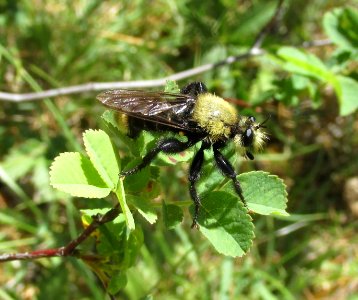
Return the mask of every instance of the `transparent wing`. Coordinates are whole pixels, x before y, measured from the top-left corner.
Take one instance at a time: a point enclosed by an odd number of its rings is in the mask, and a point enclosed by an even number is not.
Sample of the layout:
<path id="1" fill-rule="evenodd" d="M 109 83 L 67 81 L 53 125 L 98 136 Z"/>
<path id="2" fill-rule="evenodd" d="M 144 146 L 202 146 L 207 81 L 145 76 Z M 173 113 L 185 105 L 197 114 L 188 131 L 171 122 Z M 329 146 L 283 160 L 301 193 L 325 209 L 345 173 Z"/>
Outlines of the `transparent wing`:
<path id="1" fill-rule="evenodd" d="M 195 103 L 195 98 L 189 95 L 160 92 L 152 92 L 137 90 L 131 90 L 119 89 L 106 91 L 98 95 L 97 99 L 102 102 L 105 106 L 133 117 L 166 125 L 172 127 L 185 130 L 194 131 L 196 129 L 192 126 L 188 126 L 190 119 L 192 109 Z"/>

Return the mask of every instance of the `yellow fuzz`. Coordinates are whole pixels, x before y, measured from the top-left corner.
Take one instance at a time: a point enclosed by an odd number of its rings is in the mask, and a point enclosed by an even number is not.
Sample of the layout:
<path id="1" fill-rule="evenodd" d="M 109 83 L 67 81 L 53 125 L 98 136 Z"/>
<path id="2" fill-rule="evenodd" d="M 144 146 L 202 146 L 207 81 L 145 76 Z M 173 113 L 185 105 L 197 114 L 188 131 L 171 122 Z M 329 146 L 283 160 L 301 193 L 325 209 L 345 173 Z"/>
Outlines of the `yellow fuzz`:
<path id="1" fill-rule="evenodd" d="M 235 143 L 237 147 L 237 151 L 241 154 L 239 155 L 245 156 L 246 152 L 246 148 L 243 146 L 242 135 L 240 134 L 236 134 L 234 138 L 234 143 Z M 248 119 L 249 118 L 245 116 L 241 116 L 239 120 L 239 128 L 244 132 L 247 126 L 248 125 L 245 125 Z"/>
<path id="2" fill-rule="evenodd" d="M 237 146 L 237 150 L 241 155 L 245 156 L 246 152 L 246 150 L 249 150 L 255 153 L 261 151 L 263 148 L 265 144 L 268 139 L 267 135 L 262 128 L 254 129 L 259 126 L 259 123 L 255 123 L 251 125 L 251 127 L 254 132 L 253 141 L 251 147 L 248 147 L 251 149 L 245 149 L 247 148 L 243 146 L 242 135 L 238 134 L 234 137 L 234 141 Z M 248 128 L 247 121 L 248 123 L 248 117 L 244 116 L 242 116 L 239 121 L 239 126 L 243 132 Z"/>
<path id="3" fill-rule="evenodd" d="M 235 136 L 234 141 L 234 142 L 236 146 L 236 150 L 240 155 L 245 157 L 246 153 L 246 148 L 242 145 L 242 141 L 241 134 L 240 136 L 239 134 Z"/>
<path id="4" fill-rule="evenodd" d="M 268 139 L 268 137 L 266 133 L 261 129 L 263 128 L 260 128 L 256 130 L 255 129 L 255 133 L 253 143 L 253 151 L 255 152 L 262 151 L 264 145 Z"/>
<path id="5" fill-rule="evenodd" d="M 214 142 L 224 138 L 229 138 L 231 131 L 232 126 L 238 122 L 238 118 L 236 109 L 229 103 L 222 98 L 215 95 L 208 93 L 198 95 L 198 97 L 194 109 L 193 116 L 194 120 L 198 123 L 200 127 L 206 130 L 209 135 L 211 140 Z"/>
<path id="6" fill-rule="evenodd" d="M 128 134 L 129 132 L 128 117 L 127 115 L 122 113 L 118 113 L 118 116 L 117 121 L 119 130 L 124 134 Z"/>

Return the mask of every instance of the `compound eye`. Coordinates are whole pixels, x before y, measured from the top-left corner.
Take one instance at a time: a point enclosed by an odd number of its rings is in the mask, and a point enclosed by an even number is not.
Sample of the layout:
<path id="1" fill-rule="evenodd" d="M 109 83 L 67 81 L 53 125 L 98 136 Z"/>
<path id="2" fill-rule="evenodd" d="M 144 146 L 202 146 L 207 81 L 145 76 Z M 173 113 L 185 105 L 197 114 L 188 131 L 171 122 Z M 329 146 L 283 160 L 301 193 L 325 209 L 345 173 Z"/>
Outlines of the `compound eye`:
<path id="1" fill-rule="evenodd" d="M 243 135 L 243 143 L 244 147 L 248 147 L 252 145 L 254 134 L 253 130 L 251 128 L 247 128 L 249 129 L 246 129 Z"/>
<path id="2" fill-rule="evenodd" d="M 251 121 L 252 123 L 256 122 L 256 118 L 252 116 L 250 116 L 248 117 L 249 121 Z"/>

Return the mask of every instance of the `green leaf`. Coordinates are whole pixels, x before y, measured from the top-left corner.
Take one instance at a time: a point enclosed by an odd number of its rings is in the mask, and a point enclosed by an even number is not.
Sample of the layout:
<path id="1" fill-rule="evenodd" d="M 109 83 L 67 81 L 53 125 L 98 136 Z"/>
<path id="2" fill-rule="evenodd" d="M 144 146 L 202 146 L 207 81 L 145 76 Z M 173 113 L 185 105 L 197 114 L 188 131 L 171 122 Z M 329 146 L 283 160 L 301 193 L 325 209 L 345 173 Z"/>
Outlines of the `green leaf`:
<path id="1" fill-rule="evenodd" d="M 340 108 L 340 115 L 347 115 L 356 110 L 358 106 L 356 101 L 357 85 L 357 81 L 351 78 L 343 76 L 337 76 L 332 72 L 328 70 L 318 58 L 311 54 L 307 54 L 297 49 L 288 47 L 282 47 L 277 54 L 287 62 L 282 66 L 288 71 L 305 76 L 309 76 L 321 80 L 325 83 L 332 85 L 335 90 L 339 100 Z"/>
<path id="2" fill-rule="evenodd" d="M 323 21 L 323 25 L 326 32 L 330 39 L 341 48 L 356 51 L 358 44 L 358 15 L 357 11 L 352 8 L 348 7 L 344 8 L 340 7 L 328 12 L 324 16 Z"/>
<path id="3" fill-rule="evenodd" d="M 113 137 L 119 138 L 120 142 L 129 148 L 132 153 L 138 155 L 138 150 L 135 145 L 136 143 L 134 139 L 130 138 L 127 134 L 127 128 L 122 123 L 124 122 L 120 122 L 119 113 L 112 110 L 106 110 L 102 115 L 101 117 L 104 123 Z"/>
<path id="4" fill-rule="evenodd" d="M 124 267 L 129 268 L 134 265 L 141 251 L 141 245 L 142 247 L 144 241 L 144 237 L 142 229 L 138 226 L 136 229 L 130 232 L 126 245 L 125 252 L 125 263 Z"/>
<path id="5" fill-rule="evenodd" d="M 53 187 L 70 194 L 73 196 L 89 198 L 102 198 L 107 196 L 111 190 L 103 181 L 89 159 L 79 153 L 65 152 L 56 157 L 50 168 L 50 183 Z"/>
<path id="6" fill-rule="evenodd" d="M 50 186 L 50 182 L 49 171 L 48 161 L 45 156 L 42 157 L 36 160 L 37 162 L 33 170 L 33 182 L 34 186 L 38 192 L 37 194 L 39 198 L 44 200 L 47 201 L 54 201 L 60 197 L 64 199 L 66 198 L 64 194 L 58 195 L 61 193 L 56 191 Z"/>
<path id="7" fill-rule="evenodd" d="M 115 191 L 117 185 L 119 174 L 119 167 L 113 147 L 109 137 L 104 131 L 100 130 L 87 130 L 83 135 L 84 144 L 91 161 L 101 177 L 108 187 Z"/>
<path id="8" fill-rule="evenodd" d="M 147 167 L 138 172 L 125 177 L 124 181 L 125 189 L 128 192 L 132 192 L 136 193 L 146 188 L 146 187 L 148 183 L 151 178 L 151 174 L 150 169 L 151 168 Z M 124 169 L 127 170 L 132 168 L 138 165 L 142 160 L 141 158 L 137 159 L 133 159 L 126 165 Z"/>
<path id="9" fill-rule="evenodd" d="M 138 138 L 135 139 L 136 153 L 138 156 L 143 157 L 153 148 L 156 143 L 158 139 L 158 134 L 153 132 L 146 131 L 142 131 L 139 135 Z"/>
<path id="10" fill-rule="evenodd" d="M 127 235 L 126 234 L 127 229 L 124 216 L 123 214 L 119 214 L 114 220 L 105 224 L 97 229 L 92 235 L 96 240 L 96 250 L 101 256 L 105 256 L 120 255 L 113 252 L 123 252 L 122 249 L 124 249 L 126 242 Z M 93 221 L 93 217 L 99 214 L 103 216 L 112 209 L 110 208 L 103 208 L 99 209 L 84 209 L 80 210 L 81 216 L 82 224 L 84 228 L 88 227 Z M 123 257 L 118 260 L 123 262 Z"/>
<path id="11" fill-rule="evenodd" d="M 168 154 L 164 153 L 159 153 L 157 157 L 152 165 L 162 166 L 175 165 L 181 162 L 187 162 L 192 160 L 196 147 L 192 147 L 192 148 L 186 150 L 179 153 L 172 153 Z M 167 137 L 171 136 L 183 142 L 187 142 L 187 137 L 182 136 L 175 134 L 176 135 L 169 133 Z"/>
<path id="12" fill-rule="evenodd" d="M 109 294 L 114 295 L 116 294 L 122 289 L 126 286 L 127 282 L 127 278 L 126 274 L 122 271 L 118 271 L 117 274 L 112 274 L 112 276 L 108 284 L 107 291 Z"/>
<path id="13" fill-rule="evenodd" d="M 118 263 L 118 267 L 112 266 L 114 269 L 119 267 L 120 265 L 121 269 L 124 265 L 124 253 L 128 237 L 128 232 L 125 220 L 124 214 L 120 214 L 117 218 L 111 222 L 106 223 L 104 226 L 100 226 L 98 230 L 99 232 L 97 240 L 96 249 L 99 254 L 103 256 L 112 256 L 112 262 L 116 261 Z M 106 269 L 109 270 L 109 268 Z"/>
<path id="14" fill-rule="evenodd" d="M 288 214 L 285 210 L 287 206 L 287 194 L 283 180 L 275 175 L 270 175 L 269 173 L 261 171 L 254 171 L 241 174 L 237 177 L 240 182 L 245 200 L 249 209 L 254 212 L 265 215 L 276 214 L 276 215 L 287 216 Z M 229 181 L 223 188 L 228 191 L 235 193 Z"/>
<path id="15" fill-rule="evenodd" d="M 182 209 L 178 206 L 173 204 L 169 204 L 167 205 L 163 200 L 162 205 L 163 218 L 165 226 L 169 229 L 172 229 L 182 222 L 183 218 L 183 213 Z"/>
<path id="16" fill-rule="evenodd" d="M 314 55 L 292 47 L 282 47 L 278 50 L 277 55 L 284 61 L 283 68 L 289 72 L 311 77 L 322 81 L 331 83 L 333 84 L 335 80 L 334 75 L 324 64 L 318 57 Z"/>
<path id="17" fill-rule="evenodd" d="M 96 208 L 92 209 L 80 209 L 82 221 L 84 225 L 84 226 L 88 226 L 92 221 L 92 217 L 93 217 L 98 214 L 104 215 L 104 214 L 108 212 L 111 208 Z"/>
<path id="18" fill-rule="evenodd" d="M 101 117 L 104 122 L 113 133 L 114 134 L 122 133 L 122 127 L 121 129 L 118 125 L 118 121 L 116 118 L 118 115 L 118 113 L 113 111 L 114 110 L 106 110 L 101 116 Z"/>
<path id="19" fill-rule="evenodd" d="M 204 196 L 220 186 L 226 179 L 223 175 L 219 170 L 214 160 L 212 148 L 204 151 L 204 164 L 201 172 L 200 179 L 196 186 L 198 193 L 202 196 Z M 234 163 L 234 156 L 236 156 L 236 150 L 233 144 L 230 144 L 222 150 L 224 156 L 229 159 L 231 163 Z"/>
<path id="20" fill-rule="evenodd" d="M 137 208 L 139 212 L 150 224 L 154 224 L 157 220 L 157 216 L 154 207 L 153 207 L 148 199 L 146 199 L 132 195 L 127 195 L 128 202 L 129 202 Z"/>
<path id="21" fill-rule="evenodd" d="M 84 257 L 82 258 L 98 276 L 104 285 L 111 294 L 115 294 L 126 285 L 125 272 L 136 260 L 140 251 L 141 246 L 143 243 L 143 232 L 139 229 L 129 232 L 128 232 L 125 221 L 124 215 L 120 214 L 116 219 L 99 227 L 92 236 L 96 238 L 96 249 L 99 260 L 88 260 Z M 82 218 L 82 222 L 85 227 L 92 223 L 93 217 L 98 214 L 104 214 L 110 210 L 108 207 L 103 209 L 91 209 L 81 210 Z"/>
<path id="22" fill-rule="evenodd" d="M 185 162 L 190 161 L 193 157 L 194 153 L 192 149 L 188 149 L 188 150 L 178 153 L 172 154 L 167 154 L 161 153 L 157 156 L 156 160 L 155 165 L 161 165 L 159 166 L 168 165 L 175 165 L 181 162 Z"/>
<path id="23" fill-rule="evenodd" d="M 292 85 L 294 89 L 296 92 L 300 90 L 306 89 L 307 87 L 311 85 L 311 81 L 306 77 L 299 75 L 295 75 L 295 74 L 290 77 L 290 78 L 292 81 Z"/>
<path id="24" fill-rule="evenodd" d="M 358 92 L 358 82 L 355 80 L 349 77 L 343 76 L 337 76 L 339 85 L 336 88 L 336 92 L 338 96 L 340 103 L 340 115 L 345 116 L 350 114 L 357 110 L 358 106 L 357 94 Z"/>
<path id="25" fill-rule="evenodd" d="M 237 257 L 243 256 L 249 249 L 252 243 L 254 236 L 252 220 L 243 204 L 239 199 L 239 198 L 229 193 L 221 191 L 214 191 L 202 199 L 202 204 L 198 222 L 200 225 L 200 230 L 212 244 L 218 252 L 228 256 Z M 193 206 L 191 210 L 193 213 Z"/>
<path id="26" fill-rule="evenodd" d="M 272 83 L 276 75 L 275 72 L 276 71 L 272 68 L 263 68 L 259 70 L 255 80 L 252 83 L 250 89 L 250 98 L 249 102 L 253 105 L 259 105 L 264 102 L 273 97 L 273 85 Z"/>
<path id="27" fill-rule="evenodd" d="M 201 174 L 200 179 L 197 185 L 197 190 L 200 195 L 204 195 L 211 192 L 213 190 L 220 186 L 225 179 L 225 178 L 222 174 L 218 169 L 215 163 L 216 162 L 210 161 L 209 160 L 204 163 Z"/>
<path id="28" fill-rule="evenodd" d="M 38 160 L 45 152 L 46 148 L 45 143 L 39 141 L 35 139 L 27 139 L 24 143 L 12 148 L 1 163 L 2 166 L 7 174 L 14 180 L 16 180 L 23 176 L 27 173 L 34 167 Z"/>
<path id="29" fill-rule="evenodd" d="M 131 212 L 128 206 L 126 201 L 126 197 L 123 185 L 123 180 L 124 179 L 120 178 L 117 188 L 116 192 L 115 192 L 125 218 L 127 226 L 130 230 L 134 230 L 135 229 L 135 225 L 133 217 Z"/>
<path id="30" fill-rule="evenodd" d="M 164 92 L 173 93 L 179 93 L 180 91 L 180 89 L 177 83 L 176 82 L 176 81 L 171 80 L 167 80 L 166 83 L 164 90 Z"/>

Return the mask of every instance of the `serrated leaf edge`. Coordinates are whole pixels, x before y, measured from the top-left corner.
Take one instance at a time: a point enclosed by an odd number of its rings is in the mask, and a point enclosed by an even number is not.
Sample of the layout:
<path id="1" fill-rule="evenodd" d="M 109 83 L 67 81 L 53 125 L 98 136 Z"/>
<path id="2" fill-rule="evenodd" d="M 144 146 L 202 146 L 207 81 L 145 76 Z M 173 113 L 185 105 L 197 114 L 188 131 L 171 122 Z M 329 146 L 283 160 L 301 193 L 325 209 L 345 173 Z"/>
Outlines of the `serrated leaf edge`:
<path id="1" fill-rule="evenodd" d="M 253 219 L 251 215 L 250 216 L 249 211 L 246 210 L 246 215 L 249 219 L 248 222 L 250 227 L 250 232 L 251 234 L 248 248 L 246 251 L 239 245 L 245 256 L 249 252 L 253 244 L 253 241 L 255 237 L 255 233 L 254 231 L 255 227 L 253 223 Z M 217 219 L 217 221 L 220 225 L 221 229 L 222 227 L 224 231 L 231 236 L 232 236 L 219 221 Z M 240 207 L 246 209 L 245 208 L 244 204 L 238 199 L 237 205 L 238 204 L 242 206 Z M 216 192 L 228 194 L 228 195 L 233 196 L 231 193 L 223 191 L 215 191 L 216 194 Z M 213 214 L 209 214 L 205 207 L 202 207 L 202 208 L 206 213 L 207 214 L 211 216 Z M 202 226 L 208 230 L 211 230 L 202 224 L 199 225 Z M 234 241 L 238 244 L 239 244 L 237 240 L 233 238 Z M 236 256 L 238 257 L 242 257 L 243 255 L 241 256 Z M 199 231 L 200 229 L 202 227 L 199 227 Z M 217 248 L 213 245 L 215 249 Z"/>
<path id="2" fill-rule="evenodd" d="M 49 179 L 50 184 L 53 188 L 70 195 L 74 197 L 79 197 L 89 199 L 99 199 L 99 197 L 94 197 L 88 196 L 78 195 L 75 193 L 70 193 L 61 189 L 60 186 L 63 185 L 71 185 L 70 183 L 63 184 L 53 183 L 53 177 L 54 167 L 57 162 L 61 159 L 69 155 L 78 155 L 80 159 L 84 155 L 78 152 L 63 152 L 54 158 L 54 159 L 49 168 Z M 86 184 L 78 184 L 79 185 L 92 187 L 103 190 L 108 189 L 108 193 L 107 195 L 110 193 L 111 189 L 108 187 L 99 187 L 94 185 Z M 75 184 L 71 184 L 74 185 L 77 185 Z M 105 197 L 107 197 L 106 196 L 102 196 Z"/>
<path id="3" fill-rule="evenodd" d="M 56 156 L 51 164 L 49 170 L 50 168 L 49 172 L 50 178 L 49 177 L 50 181 L 50 185 L 55 188 L 52 182 L 53 174 L 54 170 L 54 166 L 59 159 L 64 156 L 71 154 L 77 154 L 81 156 L 82 155 L 78 152 L 63 152 Z"/>
<path id="4" fill-rule="evenodd" d="M 86 151 L 87 154 L 93 166 L 97 171 L 97 172 L 102 179 L 106 184 L 112 191 L 116 189 L 116 183 L 111 181 L 112 180 L 109 175 L 107 170 L 105 167 L 101 166 L 101 168 L 104 172 L 104 175 L 102 171 L 98 170 L 93 160 L 94 159 L 91 151 L 88 150 L 89 148 L 88 140 L 86 138 L 86 134 L 97 133 L 104 133 L 105 135 L 109 140 L 110 144 L 111 144 L 109 136 L 105 133 L 105 131 L 98 129 L 99 130 L 91 129 L 87 129 L 82 135 L 84 144 Z M 102 176 L 105 175 L 107 176 Z"/>
<path id="5" fill-rule="evenodd" d="M 259 171 L 251 171 L 239 174 L 237 177 L 241 176 L 239 175 L 244 175 L 254 173 L 260 173 L 268 176 L 269 177 L 278 179 L 278 180 L 282 185 L 284 188 L 285 204 L 289 203 L 288 202 L 288 198 L 287 185 L 285 184 L 283 179 L 278 176 L 265 171 L 261 171 L 261 170 Z M 286 207 L 284 208 L 287 208 L 287 204 Z"/>

